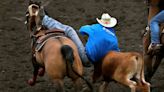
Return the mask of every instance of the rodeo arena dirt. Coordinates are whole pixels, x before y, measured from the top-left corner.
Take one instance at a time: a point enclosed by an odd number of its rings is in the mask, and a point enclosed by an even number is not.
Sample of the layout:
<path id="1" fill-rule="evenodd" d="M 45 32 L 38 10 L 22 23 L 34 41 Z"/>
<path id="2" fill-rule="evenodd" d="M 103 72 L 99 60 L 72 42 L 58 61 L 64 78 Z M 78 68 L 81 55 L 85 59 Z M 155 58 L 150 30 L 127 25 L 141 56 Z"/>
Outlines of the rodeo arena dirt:
<path id="1" fill-rule="evenodd" d="M 29 34 L 25 24 L 24 25 L 26 11 L 27 9 L 29 0 L 0 0 L 0 92 L 55 92 L 54 86 L 52 82 L 49 78 L 46 73 L 43 77 L 38 77 L 35 85 L 30 87 L 27 83 L 28 79 L 33 76 L 33 68 L 31 60 L 31 42 Z M 108 12 L 112 16 L 114 16 L 118 21 L 118 25 L 114 28 L 118 31 L 116 33 L 118 38 L 119 44 L 121 51 L 134 51 L 138 52 L 142 54 L 143 47 L 142 42 L 142 33 L 145 28 L 147 24 L 147 7 L 146 0 L 42 0 L 43 3 L 45 3 L 45 8 L 50 16 L 63 23 L 71 26 L 78 31 L 81 26 L 88 24 L 96 23 L 96 18 L 99 18 L 103 12 Z M 157 71 L 154 75 L 151 81 L 151 84 L 154 85 L 151 92 L 164 92 L 164 62 L 161 63 Z M 130 92 L 130 88 L 115 82 L 111 82 L 108 86 L 109 92 Z M 67 77 L 65 77 L 64 82 L 65 92 L 73 92 L 74 88 L 73 87 L 73 82 Z M 93 70 L 93 66 L 89 67 L 84 67 L 84 76 L 89 79 L 91 77 Z M 83 82 L 82 88 L 81 92 L 90 92 L 85 82 Z M 100 85 L 100 81 L 97 81 L 94 87 L 97 91 Z M 85 38 L 79 34 L 80 37 L 85 45 Z"/>

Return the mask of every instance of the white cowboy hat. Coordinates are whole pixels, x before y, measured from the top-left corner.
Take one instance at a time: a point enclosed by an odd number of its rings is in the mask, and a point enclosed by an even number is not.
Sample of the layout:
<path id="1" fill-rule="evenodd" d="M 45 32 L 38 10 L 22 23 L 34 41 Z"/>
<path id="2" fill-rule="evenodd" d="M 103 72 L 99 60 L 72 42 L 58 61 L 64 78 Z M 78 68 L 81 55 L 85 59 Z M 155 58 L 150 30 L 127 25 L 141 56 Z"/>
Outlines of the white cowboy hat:
<path id="1" fill-rule="evenodd" d="M 103 26 L 106 27 L 114 27 L 117 23 L 117 22 L 116 18 L 112 17 L 107 13 L 103 13 L 101 17 L 101 19 L 96 18 L 97 22 Z"/>

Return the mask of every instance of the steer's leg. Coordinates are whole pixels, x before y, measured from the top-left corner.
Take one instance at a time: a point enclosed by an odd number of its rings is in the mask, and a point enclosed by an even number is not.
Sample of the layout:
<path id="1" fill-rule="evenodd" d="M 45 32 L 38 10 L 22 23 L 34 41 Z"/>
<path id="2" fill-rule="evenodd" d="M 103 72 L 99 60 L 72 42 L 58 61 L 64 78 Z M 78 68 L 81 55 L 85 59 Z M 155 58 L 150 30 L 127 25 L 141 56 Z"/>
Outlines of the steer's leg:
<path id="1" fill-rule="evenodd" d="M 130 87 L 131 91 L 132 92 L 136 92 L 136 87 L 137 83 L 136 82 L 131 80 L 126 76 L 124 77 L 120 78 L 122 79 L 116 80 L 116 81 L 126 86 Z"/>

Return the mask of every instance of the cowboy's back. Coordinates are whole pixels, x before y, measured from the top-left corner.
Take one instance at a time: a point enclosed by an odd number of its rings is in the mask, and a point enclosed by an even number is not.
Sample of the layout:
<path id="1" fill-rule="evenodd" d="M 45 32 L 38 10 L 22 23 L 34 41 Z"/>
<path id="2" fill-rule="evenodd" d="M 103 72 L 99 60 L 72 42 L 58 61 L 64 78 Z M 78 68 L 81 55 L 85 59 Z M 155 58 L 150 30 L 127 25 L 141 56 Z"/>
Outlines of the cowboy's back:
<path id="1" fill-rule="evenodd" d="M 115 30 L 112 28 L 103 27 L 102 25 L 98 24 L 92 24 L 94 25 L 90 25 L 82 26 L 80 29 L 80 33 L 84 35 L 87 34 L 89 36 L 88 40 L 86 44 L 86 50 L 87 56 L 92 60 L 90 61 L 94 62 L 101 60 L 109 51 L 119 51 L 118 45 L 118 41 L 116 36 L 115 34 Z"/>

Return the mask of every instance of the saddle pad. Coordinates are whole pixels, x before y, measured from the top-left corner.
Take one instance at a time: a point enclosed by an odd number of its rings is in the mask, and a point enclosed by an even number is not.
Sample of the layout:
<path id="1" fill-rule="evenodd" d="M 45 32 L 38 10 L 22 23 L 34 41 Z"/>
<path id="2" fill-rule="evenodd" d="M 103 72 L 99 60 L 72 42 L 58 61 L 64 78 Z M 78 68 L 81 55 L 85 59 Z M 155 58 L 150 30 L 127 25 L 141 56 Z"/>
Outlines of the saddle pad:
<path id="1" fill-rule="evenodd" d="M 35 51 L 39 52 L 47 41 L 50 39 L 56 39 L 60 37 L 65 37 L 63 36 L 53 36 L 55 37 L 50 37 L 42 42 L 43 43 L 37 43 L 35 49 Z"/>

